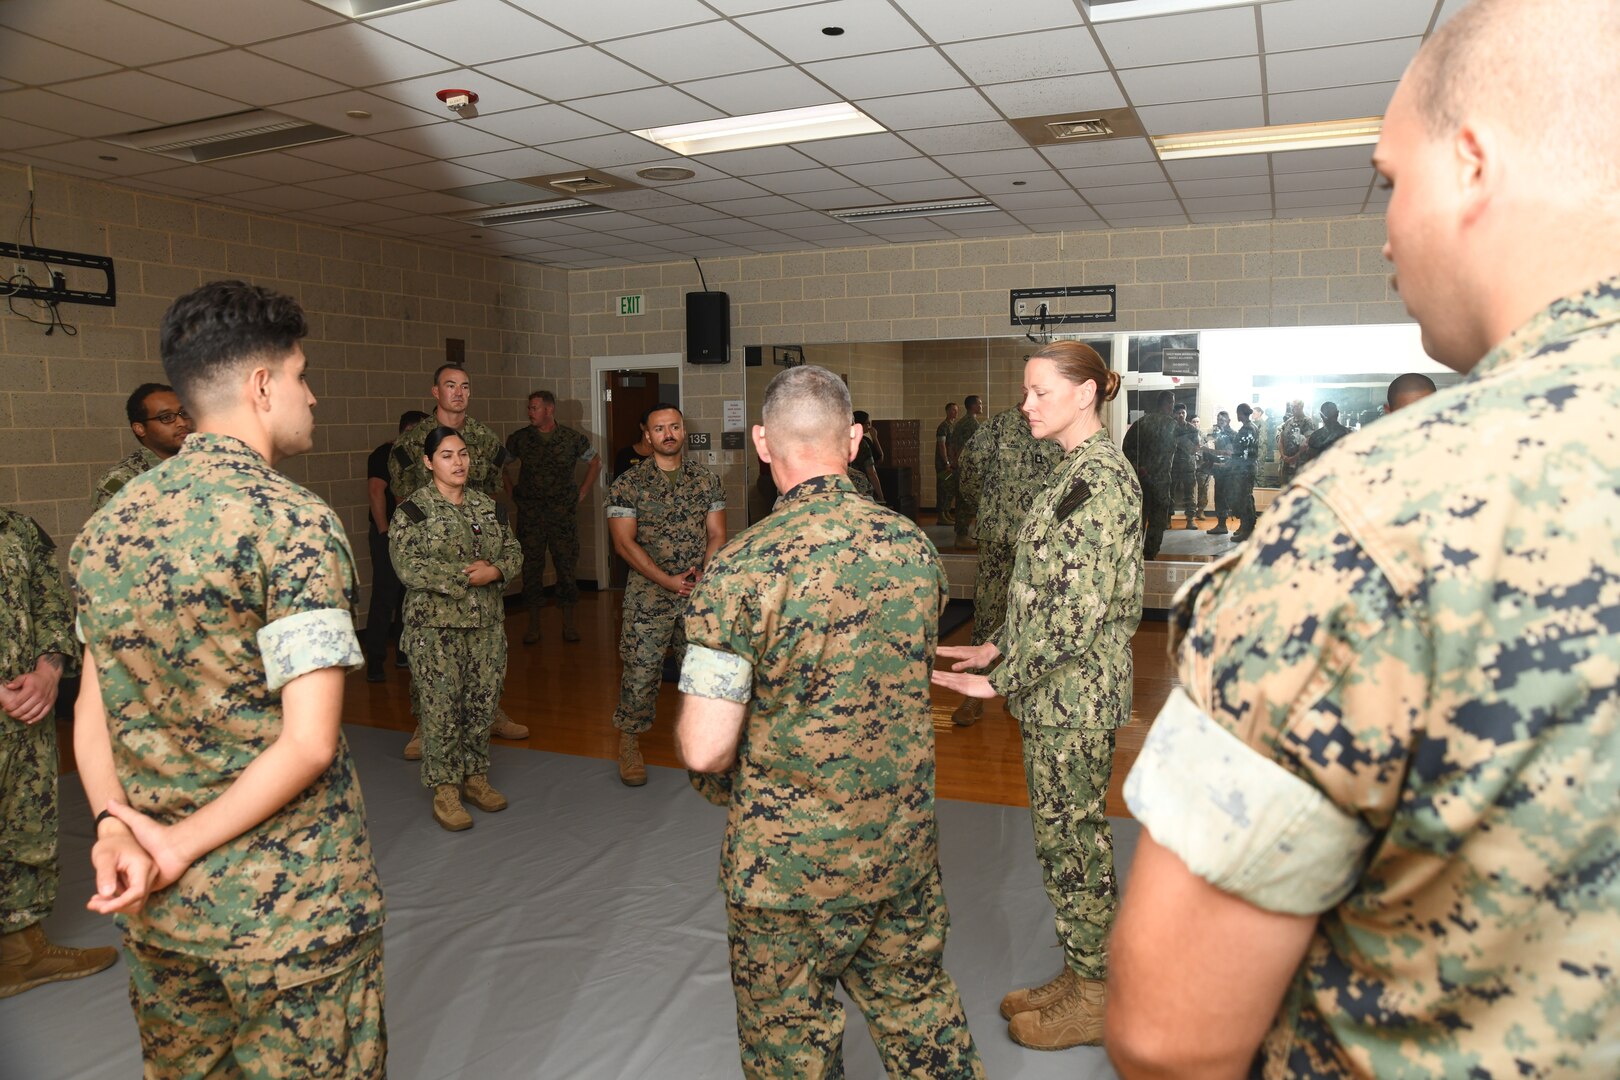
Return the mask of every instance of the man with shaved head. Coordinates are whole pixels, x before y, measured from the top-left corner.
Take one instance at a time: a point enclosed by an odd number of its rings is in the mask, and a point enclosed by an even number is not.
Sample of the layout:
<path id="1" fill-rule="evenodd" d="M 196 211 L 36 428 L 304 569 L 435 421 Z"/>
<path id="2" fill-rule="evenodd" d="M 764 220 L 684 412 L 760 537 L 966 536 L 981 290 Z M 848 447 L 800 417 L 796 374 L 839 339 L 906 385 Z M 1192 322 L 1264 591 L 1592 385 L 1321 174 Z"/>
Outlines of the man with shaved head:
<path id="1" fill-rule="evenodd" d="M 821 367 L 799 366 L 777 375 L 768 388 L 753 443 L 782 491 L 774 512 L 717 554 L 690 599 L 677 744 L 700 792 L 729 810 L 721 866 L 743 1070 L 749 1078 L 842 1076 L 844 1009 L 833 989 L 840 983 L 865 1016 L 890 1076 L 983 1077 L 958 991 L 941 964 L 948 920 L 938 866 L 934 792 L 935 764 L 929 681 L 947 583 L 934 545 L 911 520 L 858 495 L 844 473 L 862 438 L 842 379 Z"/>
<path id="2" fill-rule="evenodd" d="M 1407 373 L 1399 376 L 1391 382 L 1387 390 L 1384 411 L 1387 415 L 1437 392 L 1436 384 L 1426 375 L 1419 373 Z"/>
<path id="3" fill-rule="evenodd" d="M 1390 101 L 1374 163 L 1391 195 L 1384 252 L 1430 356 L 1468 377 L 1343 440 L 1277 500 L 1247 547 L 1185 585 L 1170 623 L 1179 687 L 1158 716 L 1126 786 L 1127 803 L 1144 828 L 1112 942 L 1106 1044 L 1123 1077 L 1614 1077 L 1620 1069 L 1620 637 L 1620 441 L 1610 420 L 1620 406 L 1620 91 L 1620 5 L 1611 0 L 1476 0 L 1424 44 Z"/>

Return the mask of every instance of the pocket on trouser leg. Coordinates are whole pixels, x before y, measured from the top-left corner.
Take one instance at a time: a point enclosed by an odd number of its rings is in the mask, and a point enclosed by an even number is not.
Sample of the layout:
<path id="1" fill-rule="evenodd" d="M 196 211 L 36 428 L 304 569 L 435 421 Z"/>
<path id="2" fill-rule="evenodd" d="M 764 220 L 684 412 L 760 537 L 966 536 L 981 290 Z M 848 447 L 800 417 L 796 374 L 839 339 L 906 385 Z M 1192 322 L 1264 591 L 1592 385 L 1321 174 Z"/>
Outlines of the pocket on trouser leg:
<path id="1" fill-rule="evenodd" d="M 246 1075 L 254 1078 L 339 1077 L 351 1080 L 385 1076 L 386 1036 L 383 1014 L 382 934 L 380 930 L 332 946 L 285 959 L 273 965 L 274 987 L 259 1014 L 238 1037 L 237 1057 Z"/>
<path id="2" fill-rule="evenodd" d="M 788 1079 L 841 1077 L 842 1009 L 825 991 L 813 965 L 814 938 L 798 931 L 778 932 L 754 926 L 738 926 L 735 917 L 729 933 L 730 960 L 743 1071 L 748 1078 Z M 829 1006 L 839 1009 L 839 1017 L 828 1016 Z M 767 918 L 781 913 L 765 913 Z"/>

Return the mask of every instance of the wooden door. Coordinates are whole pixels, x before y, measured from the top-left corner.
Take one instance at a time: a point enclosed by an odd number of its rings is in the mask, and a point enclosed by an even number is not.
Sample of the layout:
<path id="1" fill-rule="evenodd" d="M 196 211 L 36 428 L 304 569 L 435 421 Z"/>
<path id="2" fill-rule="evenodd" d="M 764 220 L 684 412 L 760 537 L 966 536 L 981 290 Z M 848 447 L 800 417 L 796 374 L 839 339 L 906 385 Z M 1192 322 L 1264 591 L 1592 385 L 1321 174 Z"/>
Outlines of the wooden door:
<path id="1" fill-rule="evenodd" d="M 603 372 L 603 401 L 606 407 L 607 427 L 608 466 L 611 471 L 620 450 L 639 441 L 641 416 L 649 409 L 662 402 L 679 405 L 675 400 L 676 388 L 674 384 L 661 386 L 659 372 L 618 370 Z M 627 581 L 628 566 L 610 547 L 609 588 L 622 589 Z"/>

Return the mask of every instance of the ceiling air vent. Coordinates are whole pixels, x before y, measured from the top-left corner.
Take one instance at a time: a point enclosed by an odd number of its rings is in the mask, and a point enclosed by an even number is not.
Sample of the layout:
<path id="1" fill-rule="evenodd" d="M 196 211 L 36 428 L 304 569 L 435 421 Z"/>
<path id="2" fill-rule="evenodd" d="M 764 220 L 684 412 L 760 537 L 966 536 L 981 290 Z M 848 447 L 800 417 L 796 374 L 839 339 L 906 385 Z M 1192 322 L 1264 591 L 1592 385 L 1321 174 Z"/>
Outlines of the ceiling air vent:
<path id="1" fill-rule="evenodd" d="M 1012 119 L 1011 124 L 1031 146 L 1071 145 L 1083 141 L 1098 141 L 1129 137 L 1142 137 L 1145 133 L 1133 110 L 1126 108 L 1121 108 Z"/>
<path id="2" fill-rule="evenodd" d="M 548 186 L 573 194 L 579 194 L 615 190 L 620 185 L 586 173 L 585 174 L 548 180 Z"/>
<path id="3" fill-rule="evenodd" d="M 542 202 L 504 206 L 497 208 L 464 212 L 447 216 L 452 220 L 470 224 L 493 227 L 528 222 L 566 218 L 613 212 L 611 208 L 600 206 L 579 200 L 553 200 Z"/>
<path id="4" fill-rule="evenodd" d="M 1066 140 L 1090 138 L 1107 138 L 1114 134 L 1107 121 L 1101 118 L 1092 118 L 1079 120 L 1052 122 L 1046 125 L 1056 139 Z"/>
<path id="5" fill-rule="evenodd" d="M 966 198 L 922 203 L 896 204 L 827 210 L 828 214 L 843 221 L 856 222 L 928 216 L 938 216 L 995 211 L 1000 209 L 986 198 Z"/>
<path id="6" fill-rule="evenodd" d="M 264 110 L 252 110 L 184 124 L 148 129 L 104 137 L 104 141 L 186 162 L 203 163 L 348 137 L 348 133 Z"/>

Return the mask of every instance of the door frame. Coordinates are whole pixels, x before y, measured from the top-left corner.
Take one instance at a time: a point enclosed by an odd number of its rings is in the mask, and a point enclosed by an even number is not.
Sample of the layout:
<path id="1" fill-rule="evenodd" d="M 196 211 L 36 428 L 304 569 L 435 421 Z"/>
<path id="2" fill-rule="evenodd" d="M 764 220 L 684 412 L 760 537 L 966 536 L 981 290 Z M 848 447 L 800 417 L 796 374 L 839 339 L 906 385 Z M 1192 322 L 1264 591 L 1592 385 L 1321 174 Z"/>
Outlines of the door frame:
<path id="1" fill-rule="evenodd" d="M 683 355 L 677 352 L 627 356 L 594 356 L 590 358 L 591 408 L 593 428 L 602 444 L 604 470 L 610 468 L 618 448 L 606 446 L 607 430 L 601 375 L 606 372 L 618 370 L 658 371 L 663 385 L 665 372 L 674 372 L 673 380 L 680 394 L 684 411 Z M 595 484 L 593 488 L 593 505 L 596 513 L 598 543 L 595 554 L 595 572 L 599 588 L 606 589 L 610 580 L 608 556 L 612 543 L 605 522 L 606 484 Z"/>

